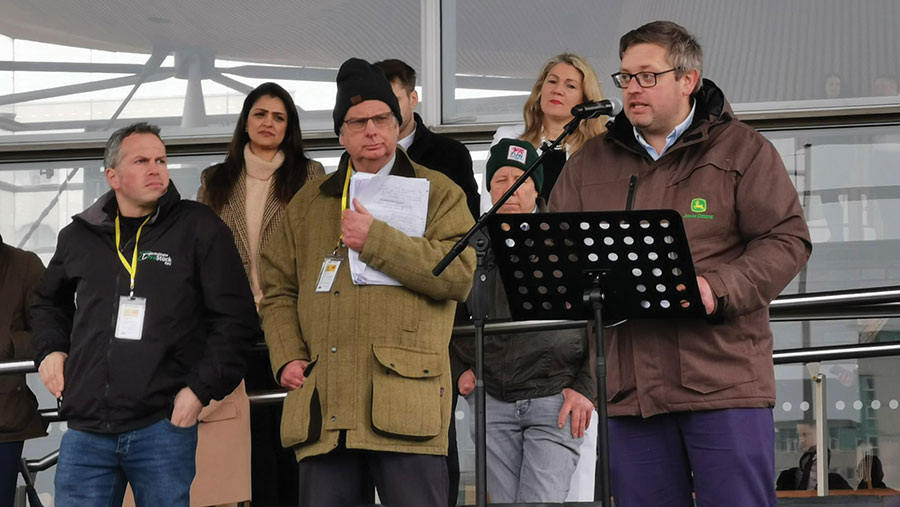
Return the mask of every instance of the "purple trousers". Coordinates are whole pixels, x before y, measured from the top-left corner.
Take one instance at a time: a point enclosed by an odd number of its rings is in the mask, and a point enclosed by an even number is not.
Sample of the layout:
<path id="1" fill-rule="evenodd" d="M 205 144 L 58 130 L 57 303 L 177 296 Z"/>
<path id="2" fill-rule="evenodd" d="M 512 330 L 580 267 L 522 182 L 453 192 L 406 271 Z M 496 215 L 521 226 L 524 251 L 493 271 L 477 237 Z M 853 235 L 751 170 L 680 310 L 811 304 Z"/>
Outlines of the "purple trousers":
<path id="1" fill-rule="evenodd" d="M 727 506 L 740 507 L 776 506 L 774 479 L 774 426 L 772 410 L 767 408 L 745 408 L 663 414 L 644 419 L 639 417 L 610 417 L 609 422 L 609 442 L 612 493 L 617 507 L 694 507 L 693 491 L 697 507 Z"/>

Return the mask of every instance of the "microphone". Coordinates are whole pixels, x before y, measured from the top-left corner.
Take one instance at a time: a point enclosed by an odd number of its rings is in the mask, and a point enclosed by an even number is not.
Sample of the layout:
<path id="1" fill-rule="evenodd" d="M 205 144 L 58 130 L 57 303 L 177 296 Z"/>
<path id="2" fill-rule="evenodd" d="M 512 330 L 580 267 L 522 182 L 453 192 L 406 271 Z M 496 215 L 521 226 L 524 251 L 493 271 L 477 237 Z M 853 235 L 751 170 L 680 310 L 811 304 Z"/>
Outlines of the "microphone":
<path id="1" fill-rule="evenodd" d="M 624 109 L 621 100 L 615 97 L 611 97 L 600 101 L 583 103 L 572 108 L 570 113 L 575 117 L 583 119 L 592 119 L 601 116 L 615 116 Z"/>

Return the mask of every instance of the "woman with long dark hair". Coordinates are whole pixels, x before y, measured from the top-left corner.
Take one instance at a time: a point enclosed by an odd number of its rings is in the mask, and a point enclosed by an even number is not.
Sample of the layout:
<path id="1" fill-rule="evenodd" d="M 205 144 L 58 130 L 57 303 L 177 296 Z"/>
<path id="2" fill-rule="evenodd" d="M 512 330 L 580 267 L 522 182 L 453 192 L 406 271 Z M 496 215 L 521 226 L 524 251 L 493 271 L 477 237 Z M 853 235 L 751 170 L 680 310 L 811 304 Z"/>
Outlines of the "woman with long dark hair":
<path id="1" fill-rule="evenodd" d="M 244 102 L 225 161 L 205 170 L 201 178 L 202 182 L 197 199 L 209 205 L 235 233 L 236 245 L 243 261 L 257 302 L 261 297 L 256 267 L 259 251 L 281 218 L 284 207 L 304 183 L 324 173 L 322 165 L 308 157 L 304 152 L 298 112 L 289 93 L 277 84 L 269 82 L 261 85 L 249 93 Z"/>
<path id="2" fill-rule="evenodd" d="M 197 199 L 209 205 L 231 229 L 257 304 L 262 296 L 257 268 L 260 253 L 283 216 L 284 207 L 305 183 L 324 173 L 322 165 L 308 157 L 304 152 L 298 111 L 289 93 L 279 85 L 271 82 L 261 85 L 249 93 L 245 99 L 225 161 L 203 171 Z M 254 409 L 253 418 L 249 421 L 249 404 L 243 383 L 234 393 L 214 406 L 207 407 L 201 415 L 197 460 L 197 472 L 192 491 L 192 505 L 212 505 L 250 500 L 250 482 L 247 464 L 252 465 L 253 505 L 297 504 L 297 481 L 296 460 L 292 451 L 281 448 L 279 433 L 281 406 L 275 405 Z M 251 390 L 276 389 L 267 356 L 250 357 L 246 382 Z M 234 426 L 231 431 L 224 429 L 228 421 Z M 234 471 L 242 467 L 243 472 L 236 477 Z M 219 416 L 236 413 L 227 419 Z M 252 427 L 252 459 L 250 441 Z"/>

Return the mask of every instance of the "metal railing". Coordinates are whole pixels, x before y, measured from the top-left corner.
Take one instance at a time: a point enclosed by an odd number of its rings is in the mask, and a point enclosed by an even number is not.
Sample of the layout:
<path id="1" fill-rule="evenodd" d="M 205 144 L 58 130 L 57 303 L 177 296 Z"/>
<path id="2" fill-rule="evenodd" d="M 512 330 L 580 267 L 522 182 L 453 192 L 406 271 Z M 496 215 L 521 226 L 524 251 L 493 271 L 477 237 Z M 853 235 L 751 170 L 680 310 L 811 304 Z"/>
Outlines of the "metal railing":
<path id="1" fill-rule="evenodd" d="M 770 305 L 770 319 L 775 322 L 794 321 L 900 317 L 900 286 L 883 287 L 780 296 Z M 773 360 L 775 364 L 817 363 L 822 361 L 893 356 L 900 356 L 900 342 L 892 343 L 853 344 L 793 349 L 775 350 Z M 585 320 L 571 321 L 555 321 L 502 322 L 490 323 L 485 326 L 485 334 L 490 335 L 583 328 L 589 323 Z M 0 361 L 0 374 L 32 373 L 36 371 L 33 360 Z M 250 404 L 269 404 L 280 403 L 287 394 L 283 389 L 249 393 Z M 24 466 L 31 475 L 53 466 L 58 458 L 58 450 L 38 459 L 23 460 Z M 474 328 L 470 325 L 460 325 L 453 328 L 453 335 L 457 337 L 474 336 Z M 49 422 L 62 421 L 57 408 L 39 410 L 42 417 Z"/>
<path id="2" fill-rule="evenodd" d="M 777 322 L 816 320 L 836 320 L 866 318 L 881 318 L 900 317 L 900 286 L 881 287 L 778 296 L 770 305 L 770 321 Z M 783 364 L 844 359 L 880 357 L 900 355 L 900 343 L 853 344 L 793 349 L 776 350 L 772 358 L 776 364 Z M 544 320 L 546 321 L 498 322 L 488 323 L 485 327 L 485 335 L 491 335 L 572 329 L 583 329 L 589 322 L 585 320 Z M 33 361 L 29 360 L 0 361 L 0 374 L 31 373 L 37 371 Z M 251 402 L 262 403 L 273 403 L 283 391 L 250 393 Z M 457 337 L 474 336 L 474 328 L 470 325 L 458 325 L 453 328 L 453 335 Z M 257 344 L 261 349 L 265 344 Z"/>

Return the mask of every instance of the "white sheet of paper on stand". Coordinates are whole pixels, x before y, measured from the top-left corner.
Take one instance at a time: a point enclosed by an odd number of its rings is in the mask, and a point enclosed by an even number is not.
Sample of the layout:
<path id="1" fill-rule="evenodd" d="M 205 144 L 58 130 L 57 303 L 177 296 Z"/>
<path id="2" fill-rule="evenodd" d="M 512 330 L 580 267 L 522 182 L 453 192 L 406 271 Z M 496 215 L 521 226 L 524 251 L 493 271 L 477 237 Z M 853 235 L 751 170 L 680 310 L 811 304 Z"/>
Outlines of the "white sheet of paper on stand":
<path id="1" fill-rule="evenodd" d="M 355 209 L 351 198 L 356 198 L 375 218 L 384 222 L 411 237 L 423 237 L 426 225 L 430 182 L 426 179 L 364 173 L 356 173 L 352 176 L 350 186 L 351 208 Z M 360 260 L 357 252 L 350 250 L 348 258 L 353 282 L 358 285 L 391 285 L 398 286 L 403 285 L 389 276 L 367 265 Z"/>

